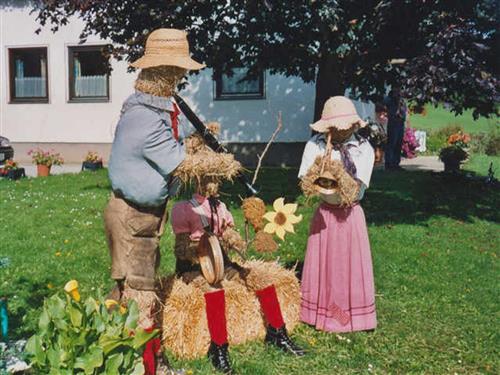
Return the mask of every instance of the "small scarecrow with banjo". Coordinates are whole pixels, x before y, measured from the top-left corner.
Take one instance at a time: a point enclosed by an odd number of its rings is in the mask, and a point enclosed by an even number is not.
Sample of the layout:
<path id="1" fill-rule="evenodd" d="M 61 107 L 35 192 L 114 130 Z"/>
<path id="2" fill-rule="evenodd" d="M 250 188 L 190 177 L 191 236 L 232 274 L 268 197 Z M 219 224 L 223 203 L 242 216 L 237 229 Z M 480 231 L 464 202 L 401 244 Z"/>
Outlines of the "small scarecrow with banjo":
<path id="1" fill-rule="evenodd" d="M 178 202 L 172 207 L 171 222 L 175 237 L 176 272 L 178 277 L 165 289 L 175 289 L 165 299 L 164 318 L 164 337 L 165 341 L 187 342 L 185 346 L 193 345 L 188 338 L 182 336 L 189 333 L 167 325 L 173 320 L 184 326 L 185 331 L 197 331 L 196 324 L 205 314 L 210 338 L 208 354 L 215 368 L 225 373 L 231 373 L 228 349 L 228 329 L 239 329 L 240 333 L 233 330 L 233 341 L 237 343 L 243 334 L 252 337 L 252 332 L 260 329 L 259 324 L 266 328 L 265 341 L 297 356 L 303 355 L 304 351 L 289 338 L 285 324 L 284 315 L 295 315 L 294 325 L 298 316 L 288 310 L 298 309 L 300 295 L 293 271 L 283 269 L 276 264 L 257 261 L 249 261 L 238 264 L 230 259 L 228 251 L 233 250 L 242 255 L 248 244 L 235 229 L 233 217 L 227 207 L 219 198 L 219 187 L 222 182 L 241 177 L 242 166 L 231 153 L 217 152 L 210 148 L 202 135 L 195 133 L 185 140 L 187 157 L 173 173 L 186 185 L 192 184 L 195 191 L 190 200 Z M 216 142 L 214 136 L 218 131 L 218 124 L 208 124 L 207 129 L 212 142 Z M 278 296 L 276 284 L 280 285 L 280 295 L 285 302 L 283 315 Z M 196 341 L 205 341 L 203 326 L 196 335 Z M 247 209 L 251 202 L 262 202 L 257 197 L 247 201 Z M 295 291 L 294 295 L 284 296 L 289 290 Z M 230 306 L 226 306 L 226 294 L 228 294 Z M 184 315 L 190 308 L 193 312 L 188 316 Z M 257 323 L 257 329 L 252 328 L 252 321 Z M 260 311 L 255 311 L 255 304 L 259 304 Z M 292 215 L 296 222 L 301 219 Z M 190 110 L 183 107 L 184 114 Z M 192 114 L 187 114 L 188 118 L 192 119 Z M 203 303 L 205 311 L 200 311 Z"/>

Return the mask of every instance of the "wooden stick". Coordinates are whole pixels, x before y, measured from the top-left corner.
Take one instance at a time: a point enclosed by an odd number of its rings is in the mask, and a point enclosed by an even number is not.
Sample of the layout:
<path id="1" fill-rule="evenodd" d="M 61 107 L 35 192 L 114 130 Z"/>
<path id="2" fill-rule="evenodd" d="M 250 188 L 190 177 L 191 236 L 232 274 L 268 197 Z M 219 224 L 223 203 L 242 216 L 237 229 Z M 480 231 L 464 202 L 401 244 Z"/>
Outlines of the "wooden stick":
<path id="1" fill-rule="evenodd" d="M 271 144 L 274 140 L 281 129 L 282 127 L 282 113 L 283 112 L 279 111 L 278 116 L 278 123 L 276 128 L 266 146 L 263 151 L 261 155 L 258 156 L 258 163 L 255 171 L 253 176 L 252 185 L 254 185 L 257 179 L 257 177 L 261 167 L 262 161 L 269 148 Z"/>

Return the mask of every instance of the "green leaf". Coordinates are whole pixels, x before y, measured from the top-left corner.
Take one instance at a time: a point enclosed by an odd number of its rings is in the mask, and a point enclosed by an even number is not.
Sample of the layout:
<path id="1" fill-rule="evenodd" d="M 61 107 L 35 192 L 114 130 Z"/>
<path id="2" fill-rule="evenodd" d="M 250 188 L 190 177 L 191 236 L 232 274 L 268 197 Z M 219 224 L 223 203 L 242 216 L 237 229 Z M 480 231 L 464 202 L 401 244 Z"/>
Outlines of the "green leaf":
<path id="1" fill-rule="evenodd" d="M 26 352 L 30 355 L 34 357 L 34 361 L 32 361 L 42 366 L 45 365 L 46 357 L 46 355 L 43 349 L 42 341 L 40 337 L 37 335 L 33 335 L 28 341 L 26 345 Z"/>
<path id="2" fill-rule="evenodd" d="M 48 299 L 47 302 L 47 310 L 49 314 L 52 318 L 63 318 L 65 315 L 65 308 L 66 304 L 59 296 L 55 295 L 54 296 Z"/>
<path id="3" fill-rule="evenodd" d="M 38 325 L 40 330 L 39 334 L 45 334 L 48 330 L 50 323 L 50 319 L 48 311 L 44 308 L 40 316 Z"/>
<path id="4" fill-rule="evenodd" d="M 69 306 L 68 308 L 71 321 L 74 327 L 81 327 L 82 323 L 83 314 L 76 308 L 72 306 Z"/>
<path id="5" fill-rule="evenodd" d="M 47 358 L 51 367 L 54 368 L 59 368 L 61 360 L 60 362 L 61 353 L 59 349 L 60 348 L 55 347 L 53 348 L 48 348 L 47 352 Z"/>
<path id="6" fill-rule="evenodd" d="M 123 353 L 117 353 L 110 356 L 106 359 L 105 372 L 108 375 L 112 375 L 119 374 L 119 368 L 123 361 Z"/>
<path id="7" fill-rule="evenodd" d="M 103 349 L 97 346 L 94 346 L 88 350 L 84 356 L 76 358 L 75 363 L 75 368 L 79 368 L 84 370 L 85 374 L 89 375 L 93 374 L 95 368 L 99 368 L 103 363 Z"/>
<path id="8" fill-rule="evenodd" d="M 101 346 L 104 353 L 107 354 L 121 345 L 125 342 L 124 340 L 118 337 L 114 337 L 105 335 L 102 335 L 99 339 L 99 345 Z"/>
<path id="9" fill-rule="evenodd" d="M 135 366 L 133 370 L 130 374 L 131 375 L 143 375 L 145 371 L 142 360 L 138 360 L 135 364 Z"/>
<path id="10" fill-rule="evenodd" d="M 138 350 L 150 340 L 158 335 L 159 331 L 159 330 L 156 329 L 150 332 L 147 332 L 142 329 L 138 329 L 135 333 L 132 345 L 135 350 Z"/>
<path id="11" fill-rule="evenodd" d="M 125 327 L 130 330 L 134 330 L 136 329 L 139 316 L 139 310 L 136 302 L 132 300 L 132 301 L 129 302 L 128 309 L 128 313 L 127 318 L 125 323 Z"/>
<path id="12" fill-rule="evenodd" d="M 93 314 L 99 310 L 99 307 L 96 300 L 94 298 L 90 297 L 88 297 L 85 302 L 84 304 L 85 308 L 85 313 L 88 317 L 89 316 Z"/>

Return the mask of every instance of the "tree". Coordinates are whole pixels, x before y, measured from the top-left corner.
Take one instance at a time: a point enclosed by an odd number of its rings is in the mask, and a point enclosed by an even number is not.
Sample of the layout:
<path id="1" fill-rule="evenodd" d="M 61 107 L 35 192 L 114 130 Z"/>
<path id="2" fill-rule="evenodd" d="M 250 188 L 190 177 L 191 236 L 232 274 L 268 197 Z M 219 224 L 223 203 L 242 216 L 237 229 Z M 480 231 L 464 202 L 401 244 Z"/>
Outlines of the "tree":
<path id="1" fill-rule="evenodd" d="M 50 22 L 54 31 L 68 22 L 70 16 L 77 15 L 85 21 L 85 27 L 81 35 L 82 42 L 93 32 L 115 44 L 110 51 L 116 57 L 132 61 L 140 55 L 148 33 L 159 27 L 181 28 L 187 30 L 195 57 L 219 72 L 230 72 L 231 67 L 244 65 L 250 68 L 248 78 L 254 77 L 259 70 L 267 69 L 271 72 L 300 77 L 306 82 L 316 82 L 315 118 L 319 117 L 324 101 L 332 95 L 343 95 L 348 87 L 355 98 L 380 100 L 387 86 L 398 81 L 406 86 L 407 95 L 417 104 L 447 102 L 457 114 L 471 107 L 475 116 L 497 114 L 498 92 L 498 32 L 499 11 L 495 0 L 463 0 L 459 2 L 444 0 L 371 0 L 354 1 L 340 0 L 229 0 L 225 1 L 173 0 L 151 1 L 127 0 L 39 0 L 35 11 L 42 26 Z"/>

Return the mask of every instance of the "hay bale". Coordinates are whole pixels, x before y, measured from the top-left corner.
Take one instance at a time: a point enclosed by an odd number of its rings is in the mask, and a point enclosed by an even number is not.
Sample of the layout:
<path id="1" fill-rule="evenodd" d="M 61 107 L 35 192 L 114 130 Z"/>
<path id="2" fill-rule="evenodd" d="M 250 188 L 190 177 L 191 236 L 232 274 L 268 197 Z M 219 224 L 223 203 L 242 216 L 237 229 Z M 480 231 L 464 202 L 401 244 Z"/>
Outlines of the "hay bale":
<path id="1" fill-rule="evenodd" d="M 241 266 L 251 269 L 247 287 L 239 280 L 223 280 L 222 285 L 225 290 L 227 325 L 229 344 L 240 344 L 254 340 L 262 340 L 265 336 L 266 329 L 259 302 L 253 290 L 272 284 L 275 285 L 283 316 L 289 331 L 293 330 L 299 320 L 300 302 L 300 287 L 293 270 L 286 270 L 276 263 L 253 260 L 247 262 Z M 191 359 L 206 355 L 210 342 L 210 337 L 207 324 L 204 295 L 206 282 L 200 275 L 188 284 L 181 279 L 171 276 L 164 281 L 163 334 L 163 345 L 177 356 L 184 359 Z"/>

